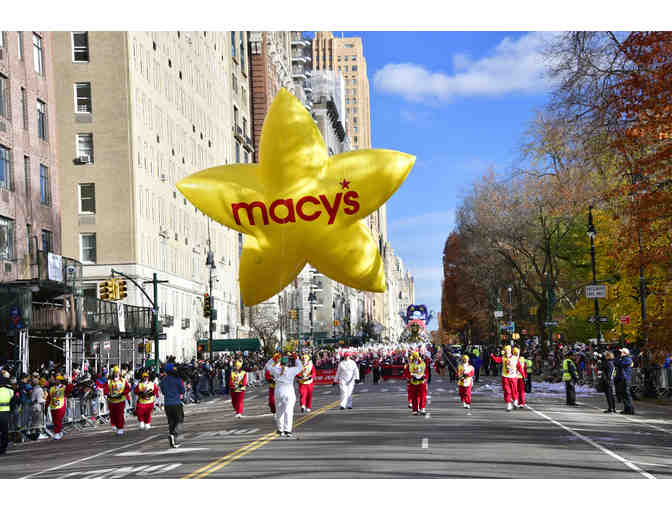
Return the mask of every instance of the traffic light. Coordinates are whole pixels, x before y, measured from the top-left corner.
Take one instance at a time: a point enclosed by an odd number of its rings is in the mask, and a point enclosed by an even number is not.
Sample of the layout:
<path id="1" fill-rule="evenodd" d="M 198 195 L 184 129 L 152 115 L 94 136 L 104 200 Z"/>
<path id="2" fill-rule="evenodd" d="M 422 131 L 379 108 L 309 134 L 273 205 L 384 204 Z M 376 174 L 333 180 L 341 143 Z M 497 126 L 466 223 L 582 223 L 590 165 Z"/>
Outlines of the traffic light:
<path id="1" fill-rule="evenodd" d="M 127 296 L 127 282 L 123 279 L 119 279 L 116 283 L 116 290 L 115 295 L 116 299 L 122 300 L 126 298 Z"/>
<path id="2" fill-rule="evenodd" d="M 211 298 L 208 292 L 204 294 L 203 312 L 203 316 L 207 318 L 210 317 L 211 313 Z"/>
<path id="3" fill-rule="evenodd" d="M 106 280 L 106 281 L 99 283 L 99 298 L 102 300 L 115 300 L 115 287 L 114 280 Z"/>

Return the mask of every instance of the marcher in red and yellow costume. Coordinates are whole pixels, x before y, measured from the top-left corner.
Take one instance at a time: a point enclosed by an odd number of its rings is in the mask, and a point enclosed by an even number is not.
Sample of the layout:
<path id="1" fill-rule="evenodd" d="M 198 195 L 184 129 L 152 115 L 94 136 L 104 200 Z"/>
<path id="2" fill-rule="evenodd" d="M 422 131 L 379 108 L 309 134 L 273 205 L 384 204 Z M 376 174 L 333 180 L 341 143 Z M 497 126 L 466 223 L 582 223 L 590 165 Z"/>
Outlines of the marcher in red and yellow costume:
<path id="1" fill-rule="evenodd" d="M 471 392 L 473 384 L 474 367 L 469 364 L 469 355 L 462 355 L 462 362 L 458 367 L 457 373 L 458 379 L 458 389 L 460 398 L 465 408 L 470 409 L 471 401 Z"/>
<path id="2" fill-rule="evenodd" d="M 408 368 L 410 376 L 410 381 L 412 404 L 412 409 L 413 415 L 426 414 L 427 386 L 427 367 L 425 363 L 417 352 L 412 352 L 410 358 Z"/>
<path id="3" fill-rule="evenodd" d="M 507 411 L 512 411 L 514 405 L 518 408 L 517 374 L 522 372 L 522 368 L 518 357 L 512 354 L 510 345 L 506 345 L 502 353 L 502 357 L 497 357 L 491 354 L 491 359 L 497 363 L 502 363 L 502 371 L 501 376 L 505 402 L 507 403 Z"/>
<path id="4" fill-rule="evenodd" d="M 65 384 L 65 378 L 59 374 L 56 377 L 56 384 L 50 388 L 47 394 L 46 403 L 50 410 L 54 427 L 54 439 L 58 440 L 62 438 L 62 427 L 63 419 L 65 415 L 67 407 L 67 400 L 73 388 L 72 384 Z"/>
<path id="5" fill-rule="evenodd" d="M 134 391 L 138 398 L 136 406 L 136 413 L 139 423 L 139 428 L 142 430 L 151 428 L 151 422 L 155 399 L 158 395 L 158 386 L 153 382 L 149 380 L 149 374 L 145 371 L 142 375 L 142 381 L 136 386 Z"/>
<path id="6" fill-rule="evenodd" d="M 276 411 L 275 400 L 275 380 L 272 375 L 268 369 L 265 369 L 265 378 L 269 385 L 268 403 L 271 413 L 275 415 Z M 278 365 L 280 362 L 281 356 L 280 352 L 273 355 L 273 365 Z"/>
<path id="7" fill-rule="evenodd" d="M 234 369 L 231 373 L 229 385 L 231 396 L 232 405 L 234 409 L 236 418 L 242 418 L 244 407 L 244 398 L 247 381 L 247 373 L 242 369 L 243 361 L 236 361 L 234 365 Z"/>
<path id="8" fill-rule="evenodd" d="M 520 349 L 517 347 L 513 347 L 513 355 L 519 357 L 519 361 L 521 368 L 517 375 L 516 381 L 517 387 L 518 404 L 517 408 L 524 407 L 526 402 L 525 381 L 528 376 L 526 368 L 526 361 L 524 357 L 520 356 Z"/>
<path id="9" fill-rule="evenodd" d="M 110 421 L 113 427 L 113 431 L 120 435 L 124 434 L 125 416 L 125 407 L 127 398 L 130 393 L 130 387 L 127 381 L 121 377 L 119 366 L 115 366 L 112 370 L 111 378 L 109 379 L 104 387 L 104 393 L 108 399 L 108 405 L 110 413 Z"/>
<path id="10" fill-rule="evenodd" d="M 314 381 L 316 377 L 316 371 L 308 353 L 302 356 L 302 371 L 297 376 L 300 399 L 301 411 L 304 412 L 311 412 L 313 395 Z"/>

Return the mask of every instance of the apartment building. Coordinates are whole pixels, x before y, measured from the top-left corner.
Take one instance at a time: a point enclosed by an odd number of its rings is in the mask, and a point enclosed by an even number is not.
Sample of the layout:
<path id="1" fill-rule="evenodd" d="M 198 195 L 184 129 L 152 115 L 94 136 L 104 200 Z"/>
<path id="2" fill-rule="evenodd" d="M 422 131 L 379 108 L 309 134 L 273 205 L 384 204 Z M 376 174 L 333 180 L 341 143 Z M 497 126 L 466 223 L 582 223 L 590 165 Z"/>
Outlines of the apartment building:
<path id="1" fill-rule="evenodd" d="M 112 267 L 142 281 L 151 280 L 153 273 L 166 282 L 159 285 L 160 315 L 167 338 L 160 349 L 160 358 L 172 353 L 179 359 L 189 359 L 196 353 L 196 339 L 207 337 L 208 323 L 202 313 L 204 292 L 209 292 L 210 269 L 214 265 L 212 294 L 218 318 L 215 338 L 237 337 L 242 332 L 238 270 L 241 239 L 238 233 L 216 223 L 202 214 L 177 191 L 175 184 L 185 176 L 212 165 L 252 161 L 250 122 L 247 37 L 245 32 L 54 32 L 54 62 L 59 74 L 55 93 L 58 137 L 64 254 L 80 260 L 84 265 L 85 295 L 96 296 L 96 284 L 109 277 Z M 143 294 L 129 284 L 128 304 L 150 306 Z M 209 250 L 213 251 L 212 265 L 206 265 Z"/>
<path id="2" fill-rule="evenodd" d="M 61 254 L 61 245 L 59 167 L 56 138 L 54 73 L 52 35 L 48 32 L 16 32 L 0 31 L 0 282 L 36 279 L 36 251 Z"/>

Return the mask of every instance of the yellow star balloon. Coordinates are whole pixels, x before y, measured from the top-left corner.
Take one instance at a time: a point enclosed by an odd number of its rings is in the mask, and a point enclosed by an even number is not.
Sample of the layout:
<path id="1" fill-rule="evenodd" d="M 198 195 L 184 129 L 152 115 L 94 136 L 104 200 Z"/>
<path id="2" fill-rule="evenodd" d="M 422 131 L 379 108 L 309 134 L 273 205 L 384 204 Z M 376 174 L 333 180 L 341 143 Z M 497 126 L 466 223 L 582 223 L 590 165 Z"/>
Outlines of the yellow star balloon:
<path id="1" fill-rule="evenodd" d="M 357 289 L 383 293 L 386 287 L 384 269 L 378 246 L 367 226 L 361 221 L 385 203 L 405 180 L 415 161 L 415 156 L 389 150 L 358 150 L 329 157 L 324 141 L 310 114 L 292 94 L 282 89 L 274 99 L 264 122 L 260 144 L 260 162 L 256 164 L 235 164 L 212 167 L 188 176 L 176 184 L 180 192 L 201 211 L 219 223 L 246 234 L 241 257 L 239 277 L 243 302 L 246 306 L 255 305 L 275 295 L 290 283 L 308 263 L 330 278 Z"/>

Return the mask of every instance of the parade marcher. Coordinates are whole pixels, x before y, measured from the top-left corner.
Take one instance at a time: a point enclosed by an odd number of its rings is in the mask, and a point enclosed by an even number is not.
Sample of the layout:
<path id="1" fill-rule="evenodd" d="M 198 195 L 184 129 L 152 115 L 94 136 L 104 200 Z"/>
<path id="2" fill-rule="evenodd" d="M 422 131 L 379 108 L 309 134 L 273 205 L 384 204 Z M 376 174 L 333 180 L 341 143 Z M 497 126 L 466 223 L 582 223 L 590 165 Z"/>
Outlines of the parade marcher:
<path id="1" fill-rule="evenodd" d="M 173 364 L 168 363 L 165 368 L 167 375 L 163 377 L 160 383 L 161 391 L 164 397 L 164 408 L 168 422 L 169 432 L 168 437 L 171 448 L 180 448 L 183 435 L 183 428 L 184 416 L 182 398 L 185 393 L 185 387 L 184 383 L 177 373 Z"/>
<path id="2" fill-rule="evenodd" d="M 621 373 L 623 381 L 623 397 L 624 409 L 621 414 L 635 415 L 635 412 L 632 400 L 632 376 L 633 362 L 630 356 L 630 351 L 626 347 L 619 350 L 621 356 L 614 364 L 621 369 Z"/>
<path id="3" fill-rule="evenodd" d="M 406 387 L 407 391 L 408 408 L 412 410 L 412 394 L 411 381 L 410 383 L 411 377 L 409 367 L 409 363 L 407 362 L 403 365 L 402 378 L 407 381 Z"/>
<path id="4" fill-rule="evenodd" d="M 517 347 L 513 347 L 513 355 L 519 356 L 520 370 L 517 374 L 516 379 L 517 388 L 518 400 L 519 407 L 525 408 L 526 396 L 526 392 L 525 387 L 526 379 L 530 376 L 527 372 L 527 368 L 526 359 L 522 356 L 520 356 L 520 349 Z"/>
<path id="5" fill-rule="evenodd" d="M 426 375 L 427 367 L 425 363 L 417 352 L 412 352 L 410 357 L 409 364 L 410 381 L 412 404 L 412 414 L 416 415 L 420 414 L 425 415 L 426 411 L 427 389 L 427 380 Z"/>
<path id="6" fill-rule="evenodd" d="M 510 345 L 506 345 L 502 351 L 502 355 L 498 357 L 491 354 L 491 361 L 502 364 L 501 379 L 502 387 L 504 395 L 504 399 L 507 405 L 507 411 L 512 411 L 514 406 L 518 408 L 517 381 L 517 374 L 522 371 L 518 357 L 512 354 Z"/>
<path id="7" fill-rule="evenodd" d="M 458 389 L 460 398 L 465 409 L 470 409 L 471 403 L 471 392 L 473 385 L 473 378 L 475 371 L 474 367 L 469 364 L 469 355 L 462 355 L 462 362 L 458 367 Z"/>
<path id="8" fill-rule="evenodd" d="M 119 435 L 123 435 L 125 422 L 125 411 L 126 401 L 130 392 L 130 387 L 127 381 L 121 377 L 121 373 L 118 366 L 114 366 L 112 370 L 111 376 L 104 388 L 104 393 L 107 397 L 110 416 L 110 422 L 114 431 Z"/>
<path id="9" fill-rule="evenodd" d="M 52 437 L 57 440 L 62 439 L 62 428 L 63 420 L 67 407 L 67 400 L 72 390 L 72 385 L 70 384 L 66 385 L 65 379 L 62 375 L 58 374 L 55 379 L 55 385 L 50 388 L 47 397 L 47 401 L 46 403 L 50 410 L 52 418 L 53 428 L 54 435 Z"/>
<path id="10" fill-rule="evenodd" d="M 268 402 L 271 413 L 275 415 L 276 411 L 275 396 L 275 381 L 269 370 L 265 368 L 265 378 L 269 385 Z M 272 360 L 274 365 L 279 365 L 281 357 L 281 353 L 277 353 L 273 355 Z"/>
<path id="11" fill-rule="evenodd" d="M 346 408 L 352 409 L 352 397 L 356 381 L 359 379 L 359 370 L 356 363 L 351 359 L 349 353 L 346 353 L 343 360 L 339 363 L 334 381 L 339 384 L 340 394 L 341 398 L 340 409 L 342 410 Z"/>
<path id="12" fill-rule="evenodd" d="M 9 426 L 10 404 L 11 401 L 14 396 L 14 392 L 10 385 L 9 381 L 3 374 L 0 378 L 0 455 L 5 454 L 9 443 Z"/>
<path id="13" fill-rule="evenodd" d="M 136 415 L 138 419 L 140 429 L 151 429 L 151 424 L 152 414 L 154 407 L 154 402 L 158 394 L 158 386 L 152 381 L 150 381 L 148 372 L 143 372 L 141 376 L 142 378 L 141 382 L 135 387 L 134 392 L 138 397 L 136 408 Z"/>
<path id="14" fill-rule="evenodd" d="M 275 395 L 276 411 L 275 416 L 277 428 L 277 434 L 286 437 L 293 437 L 292 431 L 293 421 L 293 410 L 296 400 L 296 396 L 294 390 L 294 380 L 298 374 L 302 371 L 303 367 L 300 361 L 294 356 L 296 363 L 295 367 L 289 367 L 289 359 L 287 355 L 281 357 L 280 364 L 273 364 L 273 360 L 269 360 L 265 367 L 270 373 L 275 380 Z"/>
<path id="15" fill-rule="evenodd" d="M 314 380 L 316 376 L 316 372 L 312 362 L 308 354 L 304 354 L 302 357 L 303 365 L 303 370 L 297 375 L 301 409 L 302 412 L 311 412 L 313 395 Z"/>
<path id="16" fill-rule="evenodd" d="M 380 363 L 378 359 L 376 357 L 373 362 L 373 368 L 372 366 L 373 376 L 373 384 L 376 385 L 379 383 L 380 375 Z"/>
<path id="17" fill-rule="evenodd" d="M 616 369 L 614 362 L 614 356 L 612 352 L 607 351 L 602 365 L 602 374 L 603 386 L 606 399 L 607 399 L 608 409 L 603 412 L 607 413 L 616 413 L 615 390 L 615 385 L 614 381 Z"/>
<path id="18" fill-rule="evenodd" d="M 526 354 L 525 358 L 525 366 L 524 366 L 526 374 L 524 389 L 526 393 L 531 393 L 532 389 L 533 361 Z"/>
<path id="19" fill-rule="evenodd" d="M 235 418 L 242 418 L 244 407 L 244 402 L 245 390 L 247 383 L 247 373 L 242 368 L 243 364 L 241 360 L 237 360 L 234 365 L 234 369 L 231 373 L 229 384 L 232 405 L 235 412 Z"/>
<path id="20" fill-rule="evenodd" d="M 563 374 L 561 379 L 565 382 L 566 396 L 566 405 L 572 406 L 576 406 L 576 396 L 575 385 L 578 380 L 578 377 L 575 363 L 572 359 L 572 353 L 568 350 L 565 354 L 562 366 Z"/>

